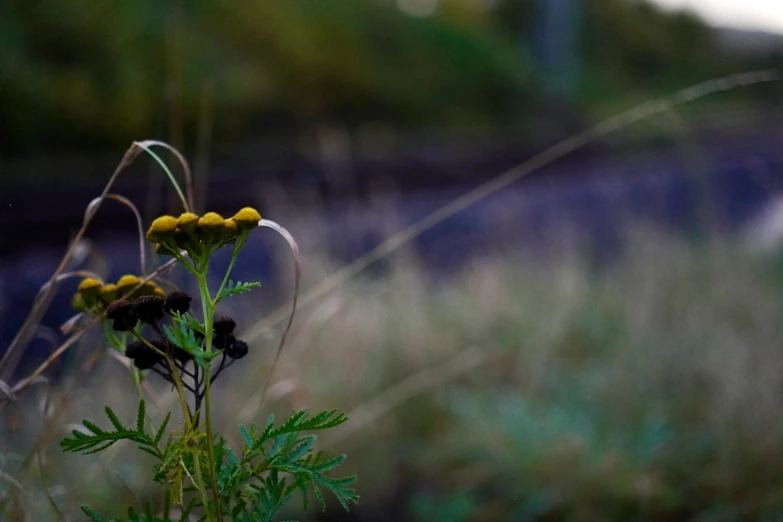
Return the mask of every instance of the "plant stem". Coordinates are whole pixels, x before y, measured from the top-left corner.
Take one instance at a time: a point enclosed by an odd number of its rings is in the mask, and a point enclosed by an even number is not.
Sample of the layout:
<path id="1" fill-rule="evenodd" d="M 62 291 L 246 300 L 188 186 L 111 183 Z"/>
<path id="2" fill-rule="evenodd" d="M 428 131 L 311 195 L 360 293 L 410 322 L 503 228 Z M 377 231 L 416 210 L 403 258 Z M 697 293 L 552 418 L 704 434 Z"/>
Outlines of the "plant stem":
<path id="1" fill-rule="evenodd" d="M 218 489 L 215 467 L 215 460 L 213 444 L 213 436 L 211 424 L 211 396 L 210 391 L 211 359 L 208 359 L 204 371 L 205 390 L 204 398 L 205 427 L 207 438 L 207 451 L 209 467 L 208 471 L 215 501 L 215 508 L 218 522 L 222 522 L 222 510 L 220 493 Z M 204 317 L 205 350 L 207 354 L 212 354 L 212 339 L 215 304 L 210 295 L 206 279 L 206 275 L 209 263 L 208 252 L 201 266 L 202 271 L 197 278 L 201 294 Z"/>
<path id="2" fill-rule="evenodd" d="M 192 424 L 183 386 L 181 381 L 175 364 L 168 354 L 163 353 L 134 330 L 130 330 L 134 336 L 156 352 L 164 357 L 167 363 L 179 397 L 184 419 L 185 427 L 188 432 L 195 429 Z M 208 507 L 206 494 L 206 490 L 198 461 L 198 456 L 194 455 L 195 486 L 199 490 L 209 521 L 213 520 Z M 211 449 L 211 441 L 208 447 Z"/>
<path id="3" fill-rule="evenodd" d="M 243 231 L 240 237 L 238 237 L 234 245 L 232 254 L 229 265 L 224 276 L 220 286 L 216 294 L 216 300 L 214 304 L 220 299 L 220 296 L 229 278 L 231 271 L 232 271 L 239 252 L 243 247 L 245 243 L 247 235 L 247 231 Z"/>

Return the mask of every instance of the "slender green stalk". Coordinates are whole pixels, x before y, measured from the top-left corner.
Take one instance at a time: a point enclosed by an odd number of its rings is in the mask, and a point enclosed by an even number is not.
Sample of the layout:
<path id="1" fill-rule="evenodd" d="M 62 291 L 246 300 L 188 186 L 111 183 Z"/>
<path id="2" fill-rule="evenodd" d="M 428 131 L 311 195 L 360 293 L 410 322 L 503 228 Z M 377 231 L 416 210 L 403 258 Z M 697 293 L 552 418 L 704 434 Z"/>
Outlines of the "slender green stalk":
<path id="1" fill-rule="evenodd" d="M 183 415 L 186 431 L 189 433 L 196 428 L 192 424 L 185 394 L 176 366 L 171 358 L 166 354 L 158 349 L 134 330 L 130 330 L 132 334 L 146 345 L 157 353 L 163 356 L 167 363 L 179 397 Z M 198 456 L 194 456 L 194 464 L 195 478 L 193 481 L 201 496 L 205 511 L 210 521 L 214 519 L 209 511 L 206 489 L 200 467 Z M 211 441 L 208 447 L 211 448 Z M 221 516 L 219 520 L 223 520 Z"/>
<path id="2" fill-rule="evenodd" d="M 211 360 L 207 358 L 205 372 L 204 412 L 205 416 L 205 428 L 207 439 L 207 451 L 209 467 L 208 471 L 213 491 L 217 520 L 222 522 L 222 509 L 220 493 L 218 489 L 216 473 L 216 467 L 213 444 L 213 435 L 211 421 L 211 394 L 210 390 Z M 202 307 L 204 318 L 205 350 L 207 354 L 212 354 L 212 340 L 215 304 L 210 295 L 207 282 L 207 274 L 209 263 L 209 252 L 204 252 L 204 258 L 200 264 L 200 272 L 197 276 L 198 283 L 201 295 Z M 232 266 L 234 257 L 232 255 Z"/>
<path id="3" fill-rule="evenodd" d="M 247 232 L 243 232 L 237 239 L 235 244 L 229 264 L 225 274 L 216 294 L 215 302 L 213 302 L 213 307 L 219 299 L 232 271 L 238 255 L 245 243 L 247 236 Z"/>

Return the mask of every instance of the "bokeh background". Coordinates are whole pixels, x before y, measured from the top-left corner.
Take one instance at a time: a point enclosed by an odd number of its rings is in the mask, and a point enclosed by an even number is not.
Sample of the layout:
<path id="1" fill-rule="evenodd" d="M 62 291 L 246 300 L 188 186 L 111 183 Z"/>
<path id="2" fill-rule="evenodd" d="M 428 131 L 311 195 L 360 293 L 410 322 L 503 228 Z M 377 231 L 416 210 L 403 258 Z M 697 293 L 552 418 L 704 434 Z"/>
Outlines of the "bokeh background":
<path id="1" fill-rule="evenodd" d="M 681 2 L 640 0 L 288 0 L 276 2 L 188 1 L 5 0 L 0 12 L 0 354 L 12 340 L 80 224 L 87 203 L 98 195 L 132 140 L 162 139 L 180 149 L 192 164 L 197 207 L 227 214 L 249 204 L 292 231 L 303 251 L 303 301 L 272 385 L 271 402 L 260 409 L 260 396 L 292 291 L 290 257 L 281 239 L 255 233 L 236 269 L 237 280 L 261 280 L 262 287 L 227 304 L 252 352 L 220 387 L 217 422 L 235 445 L 237 423 L 263 422 L 267 414 L 340 407 L 353 420 L 320 440 L 324 450 L 347 453 L 346 470 L 359 476 L 360 505 L 351 513 L 289 513 L 307 520 L 546 521 L 685 521 L 776 520 L 783 515 L 783 204 L 783 97 L 776 71 L 783 63 L 783 7 L 746 0 L 733 19 L 720 1 L 693 2 L 701 11 L 681 10 Z M 134 447 L 116 447 L 96 459 L 61 454 L 56 442 L 80 419 L 98 417 L 105 403 L 130 416 L 137 400 L 126 370 L 95 334 L 67 351 L 45 374 L 51 384 L 30 389 L 0 414 L 0 516 L 10 520 L 79 520 L 78 506 L 86 503 L 109 515 L 160 497 Z M 111 279 L 139 271 L 137 226 L 129 209 L 107 200 L 69 268 L 90 268 Z M 64 281 L 31 341 L 0 372 L 10 385 L 40 364 L 60 341 L 77 280 Z M 162 212 L 179 212 L 178 201 L 158 165 L 141 157 L 111 189 L 135 202 L 146 224 Z M 657 111 L 637 122 L 610 120 L 611 130 L 556 158 L 538 154 L 645 102 Z M 648 103 L 694 84 L 749 71 L 762 72 L 705 84 L 710 96 L 667 107 Z M 460 206 L 464 194 L 492 184 L 517 166 L 515 181 Z M 170 390 L 153 382 L 151 399 L 160 418 L 173 405 Z M 168 280 L 187 289 L 185 274 L 173 271 Z M 449 204 L 457 211 L 427 217 Z"/>

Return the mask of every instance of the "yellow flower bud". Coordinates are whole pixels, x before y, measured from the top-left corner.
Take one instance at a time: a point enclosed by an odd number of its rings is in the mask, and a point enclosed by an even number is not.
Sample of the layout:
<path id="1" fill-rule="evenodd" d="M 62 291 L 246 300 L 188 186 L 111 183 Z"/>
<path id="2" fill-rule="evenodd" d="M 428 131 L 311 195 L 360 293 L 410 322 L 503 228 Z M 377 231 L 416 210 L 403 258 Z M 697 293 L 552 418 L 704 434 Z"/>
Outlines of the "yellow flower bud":
<path id="1" fill-rule="evenodd" d="M 204 231 L 212 232 L 222 230 L 224 226 L 225 221 L 223 217 L 218 214 L 214 212 L 208 212 L 198 220 L 198 228 Z"/>
<path id="2" fill-rule="evenodd" d="M 251 207 L 244 207 L 233 216 L 233 220 L 236 222 L 240 229 L 249 229 L 258 226 L 258 222 L 262 219 L 260 213 L 255 209 Z"/>
<path id="3" fill-rule="evenodd" d="M 83 301 L 87 307 L 94 306 L 97 302 L 99 293 L 102 287 L 102 283 L 96 279 L 92 278 L 84 278 L 78 286 L 78 290 L 82 297 Z"/>
<path id="4" fill-rule="evenodd" d="M 154 252 L 159 255 L 166 255 L 171 256 L 172 254 L 170 249 L 166 246 L 162 244 L 158 243 L 159 244 L 155 244 Z"/>
<path id="5" fill-rule="evenodd" d="M 72 296 L 71 301 L 71 305 L 74 310 L 78 312 L 83 312 L 87 310 L 87 306 L 80 292 L 77 292 Z"/>
<path id="6" fill-rule="evenodd" d="M 150 226 L 146 234 L 147 239 L 151 242 L 155 243 L 159 243 L 172 237 L 179 221 L 171 215 L 165 215 L 155 219 Z"/>
<path id="7" fill-rule="evenodd" d="M 141 280 L 137 276 L 133 275 L 124 275 L 119 279 L 117 283 L 118 291 L 118 297 L 122 296 L 126 296 L 130 291 L 141 283 Z"/>
<path id="8" fill-rule="evenodd" d="M 237 222 L 233 218 L 225 219 L 223 229 L 223 236 L 225 239 L 229 239 L 237 235 L 239 228 Z"/>
<path id="9" fill-rule="evenodd" d="M 189 234 L 193 233 L 197 227 L 199 222 L 199 216 L 191 212 L 186 212 L 181 214 L 177 220 L 178 227 L 183 231 Z"/>
<path id="10" fill-rule="evenodd" d="M 109 304 L 114 301 L 118 298 L 118 287 L 115 283 L 110 283 L 103 286 L 100 291 L 100 300 L 105 304 Z"/>
<path id="11" fill-rule="evenodd" d="M 153 281 L 147 281 L 142 285 L 137 294 L 137 296 L 142 296 L 153 295 L 155 290 L 157 286 Z"/>
<path id="12" fill-rule="evenodd" d="M 78 287 L 78 292 L 93 292 L 97 293 L 100 289 L 103 286 L 101 282 L 96 279 L 92 278 L 84 278 L 80 283 Z"/>

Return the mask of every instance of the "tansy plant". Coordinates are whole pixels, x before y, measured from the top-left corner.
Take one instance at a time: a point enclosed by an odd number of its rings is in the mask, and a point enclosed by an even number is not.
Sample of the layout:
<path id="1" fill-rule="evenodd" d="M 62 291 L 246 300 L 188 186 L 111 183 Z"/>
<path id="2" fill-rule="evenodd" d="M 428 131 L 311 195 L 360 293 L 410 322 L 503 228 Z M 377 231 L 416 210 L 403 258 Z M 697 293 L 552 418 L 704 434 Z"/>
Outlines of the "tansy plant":
<path id="1" fill-rule="evenodd" d="M 83 279 L 71 302 L 76 310 L 100 319 L 107 343 L 130 359 L 134 380 L 141 397 L 143 379 L 156 375 L 171 384 L 178 397 L 183 419 L 182 425 L 169 429 L 170 412 L 156 429 L 147 419 L 144 399 L 140 399 L 135 422 L 125 425 L 108 405 L 105 409 L 111 428 L 103 428 L 85 419 L 82 427 L 60 443 L 64 451 L 95 454 L 122 440 L 129 440 L 155 459 L 153 480 L 163 486 L 161 507 L 154 512 L 150 504 L 138 513 L 132 506 L 128 511 L 128 521 L 171 521 L 172 504 L 180 505 L 178 520 L 206 520 L 269 521 L 296 493 L 301 494 L 306 510 L 311 493 L 325 510 L 324 489 L 332 493 L 346 510 L 359 499 L 350 487 L 356 477 L 334 478 L 328 475 L 345 457 L 329 457 L 314 451 L 315 435 L 304 433 L 331 428 L 348 420 L 334 409 L 311 416 L 303 410 L 277 425 L 271 415 L 262 428 L 238 426 L 244 446 L 235 453 L 211 425 L 211 384 L 239 360 L 249 355 L 251 348 L 235 336 L 236 322 L 229 316 L 216 316 L 221 301 L 260 285 L 231 281 L 230 273 L 252 230 L 264 221 L 256 210 L 248 207 L 225 219 L 213 211 L 200 216 L 188 211 L 177 217 L 166 215 L 153 220 L 146 235 L 158 254 L 173 257 L 195 280 L 199 289 L 200 315 L 191 314 L 192 296 L 180 290 L 165 293 L 157 284 L 126 274 L 115 283 L 106 284 L 94 278 Z M 211 256 L 220 248 L 231 248 L 231 260 L 216 291 L 210 290 L 207 279 Z M 81 509 L 94 521 L 108 520 L 85 506 Z"/>

